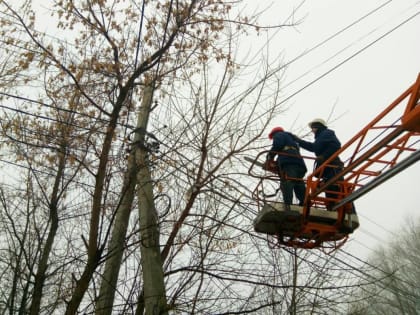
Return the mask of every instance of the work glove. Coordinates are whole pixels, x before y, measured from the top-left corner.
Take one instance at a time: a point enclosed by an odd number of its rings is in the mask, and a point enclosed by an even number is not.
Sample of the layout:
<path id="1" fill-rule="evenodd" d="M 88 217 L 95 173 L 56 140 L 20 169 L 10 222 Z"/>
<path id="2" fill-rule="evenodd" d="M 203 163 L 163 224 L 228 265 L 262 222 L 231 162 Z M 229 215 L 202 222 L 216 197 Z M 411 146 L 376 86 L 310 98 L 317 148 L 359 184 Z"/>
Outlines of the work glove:
<path id="1" fill-rule="evenodd" d="M 276 174 L 277 170 L 277 163 L 273 160 L 266 160 L 266 161 L 263 166 L 263 169 L 268 171 L 275 172 Z"/>

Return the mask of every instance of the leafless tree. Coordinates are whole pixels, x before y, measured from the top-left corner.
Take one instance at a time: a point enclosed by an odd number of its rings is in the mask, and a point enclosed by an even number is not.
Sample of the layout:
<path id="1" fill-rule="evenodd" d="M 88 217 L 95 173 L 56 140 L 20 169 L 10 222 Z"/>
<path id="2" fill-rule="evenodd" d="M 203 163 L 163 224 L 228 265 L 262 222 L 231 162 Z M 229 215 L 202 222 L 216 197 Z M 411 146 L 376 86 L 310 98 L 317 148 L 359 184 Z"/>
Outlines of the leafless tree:
<path id="1" fill-rule="evenodd" d="M 418 314 L 420 310 L 420 293 L 418 285 L 420 279 L 419 266 L 418 262 L 420 255 L 420 237 L 419 233 L 420 221 L 418 217 L 415 220 L 407 219 L 405 225 L 395 232 L 396 237 L 380 248 L 371 255 L 368 262 L 371 267 L 370 275 L 373 280 L 369 283 L 363 280 L 359 282 L 359 288 L 353 295 L 352 301 L 356 300 L 356 302 L 351 303 L 349 313 L 354 314 Z"/>
<path id="2" fill-rule="evenodd" d="M 20 177 L 2 188 L 2 240 L 11 240 L 1 250 L 7 252 L 2 263 L 6 272 L 1 279 L 13 285 L 3 287 L 4 307 L 8 312 L 53 313 L 74 314 L 78 312 L 145 314 L 174 312 L 209 313 L 296 312 L 318 307 L 317 294 L 308 296 L 307 291 L 323 291 L 325 284 L 319 280 L 329 264 L 315 264 L 304 254 L 269 248 L 264 237 L 253 232 L 252 223 L 258 208 L 251 196 L 253 183 L 246 175 L 245 155 L 254 156 L 266 143 L 260 139 L 271 120 L 284 109 L 281 97 L 282 66 L 263 59 L 242 61 L 237 49 L 243 27 L 258 27 L 254 17 L 230 16 L 234 2 L 200 0 L 143 2 L 141 6 L 131 2 L 91 1 L 58 1 L 49 10 L 60 31 L 55 37 L 38 30 L 38 11 L 31 8 L 32 1 L 10 2 L 2 0 L 2 34 L 6 37 L 4 50 L 20 67 L 13 67 L 4 62 L 3 99 L 11 104 L 2 113 L 3 152 L 9 153 L 7 162 L 17 164 L 13 170 L 20 169 Z"/>

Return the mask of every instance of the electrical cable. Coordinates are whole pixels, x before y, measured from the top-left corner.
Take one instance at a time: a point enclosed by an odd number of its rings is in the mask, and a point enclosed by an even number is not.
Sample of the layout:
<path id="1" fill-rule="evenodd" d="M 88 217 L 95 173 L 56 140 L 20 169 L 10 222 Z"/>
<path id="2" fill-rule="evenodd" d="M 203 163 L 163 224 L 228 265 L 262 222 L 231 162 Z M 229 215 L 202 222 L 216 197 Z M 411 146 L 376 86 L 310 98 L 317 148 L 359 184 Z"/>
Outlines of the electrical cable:
<path id="1" fill-rule="evenodd" d="M 396 26 L 368 44 L 357 51 L 353 54 L 337 64 L 328 70 L 311 81 L 290 95 L 283 99 L 280 103 L 284 103 L 292 98 L 306 89 L 319 81 L 325 77 L 329 74 L 345 64 L 378 42 L 382 39 L 389 35 L 396 30 L 413 19 L 420 14 L 420 10 Z"/>
<path id="2" fill-rule="evenodd" d="M 308 54 L 327 43 L 338 36 L 367 18 L 385 7 L 394 0 L 388 0 L 373 9 L 361 17 L 352 22 L 326 38 L 317 44 L 306 50 L 300 54 L 285 63 L 282 67 L 286 68 L 287 67 Z M 269 40 L 273 40 L 274 36 L 281 30 L 277 30 L 271 37 Z M 255 57 L 260 54 L 262 50 L 265 46 L 263 46 L 255 56 Z"/>
<path id="3" fill-rule="evenodd" d="M 384 275 L 386 280 L 388 277 L 392 277 L 392 279 L 397 280 L 401 283 L 407 284 L 411 288 L 416 288 L 418 283 L 413 282 L 409 282 L 409 281 L 401 278 L 391 271 L 389 273 L 381 268 L 359 258 L 339 248 L 339 252 L 343 253 L 350 257 L 379 272 Z M 375 281 L 375 284 L 385 290 L 393 292 L 397 296 L 403 296 L 411 300 L 415 305 L 420 298 L 420 295 L 408 291 L 401 288 L 397 289 L 391 286 L 391 287 L 387 284 L 382 282 L 382 279 L 379 279 L 381 281 L 377 282 Z M 367 277 L 367 278 L 371 278 L 378 281 L 378 278 L 370 273 L 363 272 L 363 275 Z M 344 260 L 340 260 L 340 262 L 345 263 Z M 334 259 L 338 259 L 335 256 Z"/>

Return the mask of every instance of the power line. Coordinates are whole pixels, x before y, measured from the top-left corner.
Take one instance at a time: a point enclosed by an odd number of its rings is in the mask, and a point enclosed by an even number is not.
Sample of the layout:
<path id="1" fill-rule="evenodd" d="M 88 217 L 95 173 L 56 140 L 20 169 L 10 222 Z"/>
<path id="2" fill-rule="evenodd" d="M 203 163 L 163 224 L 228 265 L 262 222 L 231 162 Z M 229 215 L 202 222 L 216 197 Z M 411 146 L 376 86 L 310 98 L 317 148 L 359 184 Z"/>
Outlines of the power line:
<path id="1" fill-rule="evenodd" d="M 104 123 L 109 123 L 109 120 L 93 116 L 85 113 L 81 113 L 77 111 L 69 109 L 63 108 L 59 106 L 48 104 L 47 103 L 25 97 L 24 97 L 3 92 L 0 92 L 0 94 L 14 99 L 17 99 L 31 103 L 37 104 L 57 111 L 59 112 L 63 112 L 71 114 L 79 115 L 86 118 L 90 119 L 94 119 L 96 121 Z M 0 107 L 6 109 L 24 114 L 38 118 L 49 120 L 56 122 L 65 123 L 49 117 L 40 115 L 38 116 L 32 113 L 8 106 L 4 105 L 0 105 Z M 133 129 L 136 127 L 128 124 L 116 123 L 119 125 L 126 128 Z M 90 130 L 89 128 L 77 126 L 78 125 L 72 125 L 72 126 L 83 129 Z"/>
<path id="2" fill-rule="evenodd" d="M 340 252 L 345 254 L 345 255 L 350 257 L 379 272 L 387 277 L 392 277 L 402 283 L 406 284 L 412 288 L 417 288 L 417 283 L 408 281 L 397 276 L 395 273 L 386 271 L 381 268 L 370 263 L 357 257 L 346 251 L 339 249 Z M 380 285 L 379 286 L 386 290 L 391 291 L 396 295 L 401 295 L 410 296 L 410 297 L 414 303 L 420 299 L 420 295 L 398 289 L 398 292 L 395 288 L 387 286 L 384 284 L 382 284 L 382 279 L 375 278 L 372 274 L 368 273 L 362 273 L 367 277 L 372 279 L 379 280 Z"/>
<path id="3" fill-rule="evenodd" d="M 281 101 L 280 103 L 283 103 L 289 100 L 293 97 L 300 93 L 307 88 L 311 86 L 325 77 L 329 74 L 337 69 L 369 48 L 399 28 L 413 19 L 420 14 L 420 10 L 396 26 L 368 44 L 357 51 L 353 54 L 337 64 L 319 76 L 308 83 L 304 86 Z"/>
<path id="4" fill-rule="evenodd" d="M 388 0 L 367 13 L 361 17 L 352 22 L 326 38 L 317 44 L 293 58 L 282 66 L 282 68 L 284 68 L 292 64 L 296 61 L 300 59 L 320 47 L 321 47 L 338 36 L 359 23 L 386 6 L 394 0 Z M 279 30 L 271 36 L 271 39 L 275 38 L 273 37 L 281 30 Z M 259 50 L 260 54 L 262 50 L 265 46 Z"/>

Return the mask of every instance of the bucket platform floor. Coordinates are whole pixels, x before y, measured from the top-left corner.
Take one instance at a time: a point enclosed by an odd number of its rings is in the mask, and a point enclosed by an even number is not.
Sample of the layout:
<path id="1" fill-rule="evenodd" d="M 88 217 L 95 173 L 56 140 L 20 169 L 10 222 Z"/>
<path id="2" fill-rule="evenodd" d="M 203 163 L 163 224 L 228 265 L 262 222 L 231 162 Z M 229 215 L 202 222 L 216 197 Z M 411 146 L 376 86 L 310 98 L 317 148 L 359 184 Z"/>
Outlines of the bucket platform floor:
<path id="1" fill-rule="evenodd" d="M 292 236 L 301 231 L 304 230 L 303 207 L 291 204 L 289 210 L 284 203 L 276 202 L 272 203 L 266 203 L 258 214 L 254 221 L 254 229 L 257 232 L 273 235 L 283 234 Z M 338 212 L 312 207 L 310 209 L 307 222 L 320 226 L 337 226 L 337 222 Z M 346 214 L 344 220 L 336 237 L 339 239 L 352 232 L 359 227 L 359 222 L 357 214 L 352 213 L 350 214 Z M 305 237 L 310 238 L 312 234 L 310 235 L 299 235 Z"/>

